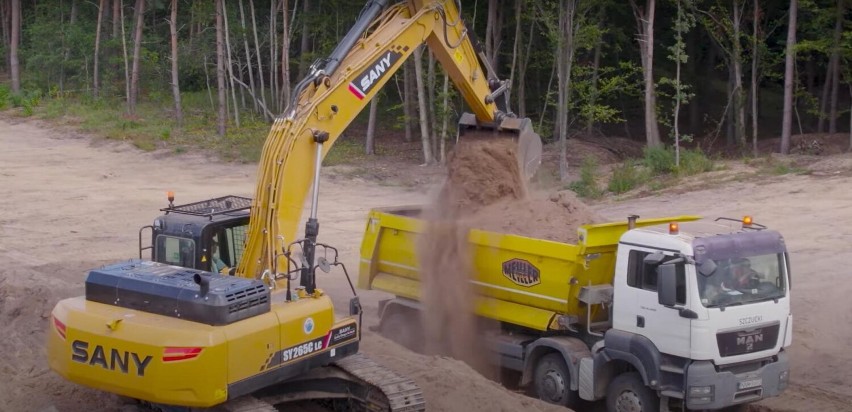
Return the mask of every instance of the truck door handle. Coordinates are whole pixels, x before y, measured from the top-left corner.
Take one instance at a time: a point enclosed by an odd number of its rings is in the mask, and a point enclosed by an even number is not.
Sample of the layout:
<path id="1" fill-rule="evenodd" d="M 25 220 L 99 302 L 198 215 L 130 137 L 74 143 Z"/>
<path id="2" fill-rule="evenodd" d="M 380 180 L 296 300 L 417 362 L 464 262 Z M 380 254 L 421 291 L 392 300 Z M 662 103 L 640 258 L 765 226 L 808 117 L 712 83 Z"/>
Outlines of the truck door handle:
<path id="1" fill-rule="evenodd" d="M 645 318 L 642 316 L 637 315 L 636 320 L 636 326 L 642 328 L 646 327 L 645 326 Z"/>

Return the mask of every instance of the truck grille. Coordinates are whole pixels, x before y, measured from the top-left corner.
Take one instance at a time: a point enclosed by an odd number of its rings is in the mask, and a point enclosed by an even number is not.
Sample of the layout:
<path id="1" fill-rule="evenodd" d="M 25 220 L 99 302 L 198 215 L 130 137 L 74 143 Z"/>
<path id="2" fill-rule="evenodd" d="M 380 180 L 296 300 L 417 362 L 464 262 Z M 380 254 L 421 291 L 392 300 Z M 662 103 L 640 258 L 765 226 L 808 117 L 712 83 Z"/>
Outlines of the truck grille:
<path id="1" fill-rule="evenodd" d="M 717 341 L 719 348 L 720 356 L 725 357 L 732 356 L 762 351 L 775 347 L 779 335 L 780 323 L 755 328 L 751 328 L 717 334 Z"/>

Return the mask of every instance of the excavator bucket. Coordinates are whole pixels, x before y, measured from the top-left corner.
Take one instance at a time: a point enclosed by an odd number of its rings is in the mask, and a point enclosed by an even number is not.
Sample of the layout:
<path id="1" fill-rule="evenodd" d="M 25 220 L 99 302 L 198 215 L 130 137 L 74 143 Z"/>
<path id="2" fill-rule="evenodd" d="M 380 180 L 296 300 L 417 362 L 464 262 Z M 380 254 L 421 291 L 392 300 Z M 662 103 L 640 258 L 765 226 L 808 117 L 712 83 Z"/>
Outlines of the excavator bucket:
<path id="1" fill-rule="evenodd" d="M 463 113 L 459 122 L 459 136 L 469 136 L 483 137 L 494 136 L 503 137 L 510 136 L 517 140 L 517 155 L 519 167 L 525 179 L 529 180 L 534 176 L 541 163 L 542 143 L 540 136 L 533 130 L 531 121 L 527 118 L 518 118 L 506 117 L 499 124 L 479 122 L 472 113 Z"/>

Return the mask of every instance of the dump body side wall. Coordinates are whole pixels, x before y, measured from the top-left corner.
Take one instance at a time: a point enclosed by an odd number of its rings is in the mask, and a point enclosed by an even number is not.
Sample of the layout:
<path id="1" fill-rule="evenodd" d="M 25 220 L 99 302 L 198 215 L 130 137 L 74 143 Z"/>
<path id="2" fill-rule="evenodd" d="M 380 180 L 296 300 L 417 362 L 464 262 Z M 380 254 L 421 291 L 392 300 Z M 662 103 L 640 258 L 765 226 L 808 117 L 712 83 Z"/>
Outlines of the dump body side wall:
<path id="1" fill-rule="evenodd" d="M 628 228 L 626 222 L 584 225 L 579 230 L 580 243 L 570 244 L 472 229 L 468 237 L 472 250 L 475 275 L 472 280 L 478 293 L 476 308 L 478 315 L 543 331 L 556 328 L 556 315 L 585 319 L 585 305 L 577 298 L 583 286 L 612 283 L 618 239 Z M 424 221 L 418 218 L 420 209 L 414 207 L 372 210 L 369 216 L 362 245 L 358 287 L 365 289 L 377 289 L 410 299 L 419 300 L 420 294 L 417 254 L 417 236 L 423 231 Z M 693 215 L 672 218 L 639 220 L 637 226 L 653 225 L 676 220 L 694 220 Z"/>

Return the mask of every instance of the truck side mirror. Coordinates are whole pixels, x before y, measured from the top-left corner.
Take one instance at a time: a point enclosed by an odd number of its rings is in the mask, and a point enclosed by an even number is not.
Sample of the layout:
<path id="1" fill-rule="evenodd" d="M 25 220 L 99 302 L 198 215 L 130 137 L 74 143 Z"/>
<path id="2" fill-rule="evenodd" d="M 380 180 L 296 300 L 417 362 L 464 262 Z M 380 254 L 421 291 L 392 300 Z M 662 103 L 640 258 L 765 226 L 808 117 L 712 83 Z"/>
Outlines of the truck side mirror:
<path id="1" fill-rule="evenodd" d="M 677 288 L 676 273 L 676 268 L 674 264 L 663 264 L 658 267 L 659 280 L 658 283 L 658 303 L 667 307 L 673 307 L 676 303 L 676 292 Z"/>
<path id="2" fill-rule="evenodd" d="M 653 253 L 648 255 L 643 259 L 643 263 L 647 265 L 657 266 L 658 265 L 662 263 L 662 262 L 666 257 L 667 256 L 661 253 Z"/>

